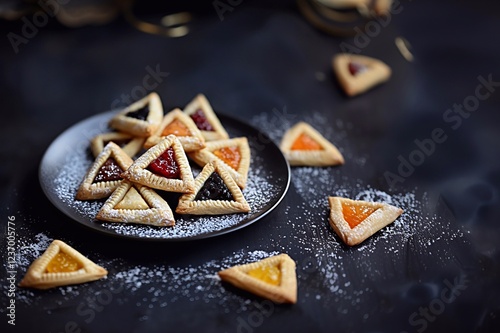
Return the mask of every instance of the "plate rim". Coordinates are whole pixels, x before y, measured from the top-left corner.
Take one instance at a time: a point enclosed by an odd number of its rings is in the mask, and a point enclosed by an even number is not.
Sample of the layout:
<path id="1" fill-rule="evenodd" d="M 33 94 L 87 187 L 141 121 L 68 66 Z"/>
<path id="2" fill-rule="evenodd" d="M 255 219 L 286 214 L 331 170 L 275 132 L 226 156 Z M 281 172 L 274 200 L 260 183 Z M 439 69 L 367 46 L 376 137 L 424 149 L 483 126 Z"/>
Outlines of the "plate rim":
<path id="1" fill-rule="evenodd" d="M 52 194 L 44 183 L 42 175 L 46 166 L 51 151 L 56 145 L 66 135 L 85 123 L 104 116 L 108 114 L 111 115 L 121 109 L 115 109 L 98 113 L 82 119 L 73 124 L 56 136 L 45 150 L 38 167 L 38 182 L 45 196 L 53 206 L 65 215 L 78 224 L 82 225 L 86 228 L 104 235 L 117 238 L 137 241 L 160 242 L 185 242 L 211 238 L 224 235 L 240 230 L 257 222 L 275 210 L 278 205 L 282 202 L 288 192 L 291 181 L 291 168 L 289 163 L 281 151 L 278 145 L 265 133 L 251 125 L 237 118 L 221 112 L 216 113 L 219 118 L 226 118 L 228 121 L 232 121 L 238 124 L 251 129 L 260 136 L 264 136 L 265 140 L 280 152 L 286 167 L 286 178 L 285 185 L 274 203 L 266 210 L 256 217 L 244 223 L 238 223 L 227 228 L 206 233 L 199 234 L 187 237 L 174 237 L 170 238 L 154 237 L 143 237 L 118 233 L 108 229 L 96 227 L 84 222 L 78 220 L 73 216 L 67 210 L 60 207 L 61 201 L 55 202 Z M 221 122 L 225 121 L 221 119 Z"/>

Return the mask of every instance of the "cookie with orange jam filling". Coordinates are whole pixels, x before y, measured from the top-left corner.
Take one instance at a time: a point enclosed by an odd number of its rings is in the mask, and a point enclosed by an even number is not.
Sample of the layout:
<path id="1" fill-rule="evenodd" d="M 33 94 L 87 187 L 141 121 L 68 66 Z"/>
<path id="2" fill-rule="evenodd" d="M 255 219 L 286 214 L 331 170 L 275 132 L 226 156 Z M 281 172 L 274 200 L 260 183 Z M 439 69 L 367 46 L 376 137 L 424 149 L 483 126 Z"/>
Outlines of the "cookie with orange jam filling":
<path id="1" fill-rule="evenodd" d="M 292 166 L 331 166 L 344 164 L 344 158 L 337 148 L 315 129 L 306 122 L 299 122 L 288 130 L 283 137 L 280 146 L 280 148 L 286 158 Z"/>
<path id="2" fill-rule="evenodd" d="M 240 188 L 244 188 L 246 185 L 250 163 L 251 156 L 248 141 L 246 137 L 234 138 L 207 142 L 205 148 L 196 152 L 188 154 L 189 157 L 199 165 L 203 167 L 206 164 L 214 160 L 221 162 L 228 167 L 228 171 Z"/>
<path id="3" fill-rule="evenodd" d="M 165 115 L 158 129 L 148 138 L 144 144 L 145 148 L 149 148 L 155 145 L 161 141 L 161 139 L 170 135 L 174 135 L 178 138 L 186 152 L 195 151 L 205 147 L 205 140 L 200 131 L 196 126 L 193 120 L 179 109 L 174 109 Z"/>
<path id="4" fill-rule="evenodd" d="M 329 222 L 331 226 L 344 243 L 351 246 L 359 244 L 378 231 L 391 223 L 399 217 L 403 213 L 402 209 L 385 203 L 371 202 L 350 199 L 339 197 L 328 197 L 330 208 Z"/>
<path id="5" fill-rule="evenodd" d="M 46 289 L 60 286 L 83 283 L 97 280 L 107 275 L 107 270 L 96 264 L 62 241 L 58 240 L 54 240 L 49 246 L 44 253 L 31 264 L 24 277 L 19 284 L 20 287 L 26 287 L 40 289 Z"/>

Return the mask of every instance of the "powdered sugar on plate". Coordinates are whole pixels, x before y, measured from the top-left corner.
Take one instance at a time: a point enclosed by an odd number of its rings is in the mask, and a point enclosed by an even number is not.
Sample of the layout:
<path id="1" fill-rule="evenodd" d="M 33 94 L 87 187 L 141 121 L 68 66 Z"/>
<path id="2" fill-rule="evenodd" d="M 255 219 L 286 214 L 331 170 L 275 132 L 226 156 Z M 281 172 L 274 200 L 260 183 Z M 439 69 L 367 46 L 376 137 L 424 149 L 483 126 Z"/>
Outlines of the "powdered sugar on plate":
<path id="1" fill-rule="evenodd" d="M 115 231 L 117 234 L 150 238 L 173 239 L 194 237 L 227 229 L 238 225 L 245 218 L 262 210 L 269 202 L 269 198 L 277 195 L 277 189 L 270 184 L 266 179 L 258 175 L 258 170 L 249 169 L 247 185 L 243 190 L 243 194 L 248 203 L 251 208 L 250 212 L 246 214 L 237 214 L 218 216 L 191 216 L 187 217 L 181 216 L 176 216 L 176 223 L 174 227 L 158 228 L 140 226 L 133 224 L 111 223 L 103 223 L 102 226 L 107 229 Z"/>
<path id="2" fill-rule="evenodd" d="M 288 167 L 284 159 L 277 161 L 274 151 L 279 152 L 278 148 L 271 143 L 262 141 L 262 138 L 243 125 L 239 126 L 237 122 L 233 120 L 235 128 L 226 126 L 226 130 L 233 136 L 241 136 L 247 132 L 251 153 L 251 162 L 248 175 L 247 185 L 243 190 L 243 194 L 251 209 L 250 213 L 232 214 L 213 216 L 175 215 L 176 225 L 172 227 L 155 227 L 138 224 L 96 221 L 95 217 L 103 204 L 104 200 L 96 200 L 84 201 L 74 200 L 77 190 L 93 160 L 89 152 L 89 136 L 88 132 L 74 147 L 66 147 L 63 157 L 59 154 L 56 158 L 62 159 L 57 166 L 57 171 L 54 176 L 40 176 L 47 178 L 52 178 L 52 182 L 42 181 L 45 190 L 56 194 L 51 198 L 70 216 L 82 223 L 104 232 L 135 238 L 143 238 L 164 240 L 202 238 L 235 230 L 254 222 L 271 210 L 280 202 L 288 187 L 289 175 Z M 95 131 L 101 132 L 105 129 L 106 113 L 99 118 L 91 119 L 79 126 L 85 130 L 87 127 Z M 164 195 L 174 212 L 177 202 L 177 197 L 161 191 L 157 191 L 160 195 Z M 199 172 L 198 166 L 193 164 L 193 175 Z M 273 156 L 274 160 L 269 160 L 268 156 Z"/>

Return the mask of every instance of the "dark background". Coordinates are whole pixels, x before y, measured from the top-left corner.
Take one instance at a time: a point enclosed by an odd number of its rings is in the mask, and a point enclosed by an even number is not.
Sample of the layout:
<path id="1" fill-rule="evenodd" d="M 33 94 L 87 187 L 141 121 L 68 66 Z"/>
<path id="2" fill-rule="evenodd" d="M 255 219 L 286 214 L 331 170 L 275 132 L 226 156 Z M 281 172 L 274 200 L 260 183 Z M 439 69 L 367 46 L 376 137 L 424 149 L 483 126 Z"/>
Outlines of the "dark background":
<path id="1" fill-rule="evenodd" d="M 300 14 L 295 3 L 290 1 L 243 1 L 219 19 L 212 2 L 184 2 L 168 6 L 146 1 L 133 7 L 138 16 L 156 23 L 165 14 L 187 10 L 194 14 L 189 34 L 181 38 L 167 38 L 136 31 L 120 14 L 105 24 L 68 27 L 52 17 L 16 54 L 7 36 L 10 31 L 21 35 L 23 20 L 1 20 L 0 65 L 1 151 L 0 174 L 2 222 L 6 224 L 7 216 L 16 215 L 19 238 L 43 232 L 51 237 L 64 239 L 84 253 L 91 253 L 106 261 L 119 257 L 115 272 L 139 263 L 185 266 L 196 266 L 242 249 L 289 250 L 298 262 L 305 260 L 292 244 L 278 244 L 278 235 L 293 234 L 294 230 L 280 226 L 276 222 L 299 210 L 303 199 L 292 184 L 288 195 L 272 214 L 256 224 L 232 234 L 195 242 L 169 244 L 124 241 L 97 234 L 69 220 L 46 199 L 39 185 L 37 170 L 44 151 L 60 133 L 80 120 L 110 109 L 116 100 L 142 82 L 146 66 L 158 66 L 169 75 L 156 89 L 166 106 L 183 106 L 199 92 L 206 94 L 215 109 L 241 120 L 258 124 L 255 117 L 284 107 L 298 120 L 318 111 L 333 125 L 338 118 L 355 125 L 345 139 L 353 154 L 370 156 L 365 168 L 342 167 L 335 175 L 361 177 L 372 187 L 387 191 L 394 190 L 385 182 L 384 171 L 398 172 L 398 156 L 408 157 L 415 148 L 414 140 L 424 140 L 436 128 L 444 128 L 448 138 L 402 183 L 396 184 L 397 191 L 427 191 L 438 204 L 436 212 L 454 228 L 467 231 L 465 243 L 451 247 L 464 262 L 450 269 L 432 261 L 416 266 L 410 246 L 400 263 L 407 268 L 396 281 L 383 279 L 373 287 L 379 296 L 362 299 L 362 310 L 339 314 L 335 309 L 342 306 L 332 299 L 314 302 L 303 296 L 318 280 L 314 274 L 299 279 L 299 303 L 294 306 L 277 307 L 273 315 L 255 328 L 256 332 L 286 331 L 301 332 L 308 331 L 397 332 L 414 329 L 408 322 L 408 315 L 434 299 L 425 287 L 428 282 L 443 288 L 444 278 L 451 279 L 466 268 L 473 283 L 460 299 L 448 306 L 437 320 L 430 323 L 425 331 L 495 332 L 500 329 L 499 204 L 500 92 L 496 91 L 454 130 L 442 118 L 447 110 L 474 93 L 480 76 L 500 82 L 500 4 L 496 1 L 444 1 L 417 0 L 400 2 L 404 8 L 361 52 L 383 60 L 393 68 L 392 80 L 366 94 L 350 99 L 342 93 L 331 72 L 331 57 L 340 51 L 341 42 L 353 43 L 353 39 L 330 36 L 315 29 Z M 149 310 L 147 322 L 138 320 L 145 311 L 135 305 L 141 294 L 130 294 L 123 303 L 109 305 L 91 324 L 79 323 L 81 331 L 98 332 L 214 331 L 228 332 L 237 330 L 237 316 L 249 316 L 250 310 L 224 312 L 183 299 L 169 307 Z M 71 302 L 60 303 L 60 293 L 34 292 L 44 304 L 18 303 L 16 331 L 57 332 L 74 313 L 74 306 L 82 302 L 83 294 Z M 403 36 L 411 43 L 415 61 L 408 64 L 392 43 L 397 36 Z M 2 8 L 30 8 L 25 3 L 5 2 Z M 403 294 L 398 285 L 411 285 L 414 295 Z M 5 280 L 2 276 L 2 310 L 6 304 Z M 110 287 L 104 281 L 98 281 L 94 290 Z M 366 320 L 360 318 L 367 308 L 372 315 Z M 75 0 L 70 6 L 88 5 Z M 347 262 L 354 270 L 359 263 Z M 28 12 L 23 17 L 32 18 L 34 13 Z M 164 253 L 177 254 L 165 259 Z M 7 321 L 2 311 L 2 326 Z"/>

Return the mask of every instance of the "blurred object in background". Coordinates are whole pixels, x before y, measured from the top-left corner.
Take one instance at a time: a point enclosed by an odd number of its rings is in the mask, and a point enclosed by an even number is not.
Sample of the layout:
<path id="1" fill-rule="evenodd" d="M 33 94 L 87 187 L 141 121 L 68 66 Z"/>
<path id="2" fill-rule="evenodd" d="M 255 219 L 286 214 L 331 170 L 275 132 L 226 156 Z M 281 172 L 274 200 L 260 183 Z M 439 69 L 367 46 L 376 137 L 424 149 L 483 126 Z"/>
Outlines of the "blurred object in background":
<path id="1" fill-rule="evenodd" d="M 11 1 L 0 3 L 0 18 L 8 20 L 19 20 L 29 14 L 34 15 L 37 13 L 44 13 L 50 17 L 55 17 L 62 25 L 73 28 L 89 25 L 103 25 L 109 23 L 117 17 L 120 9 L 119 2 L 112 0 L 58 0 L 46 0 L 30 1 L 27 0 L 23 1 Z"/>
<path id="2" fill-rule="evenodd" d="M 363 29 L 369 20 L 379 16 L 385 16 L 390 15 L 391 7 L 394 0 L 297 0 L 297 5 L 301 13 L 309 23 L 318 29 L 328 34 L 335 36 L 351 36 L 355 34 L 358 29 Z"/>

